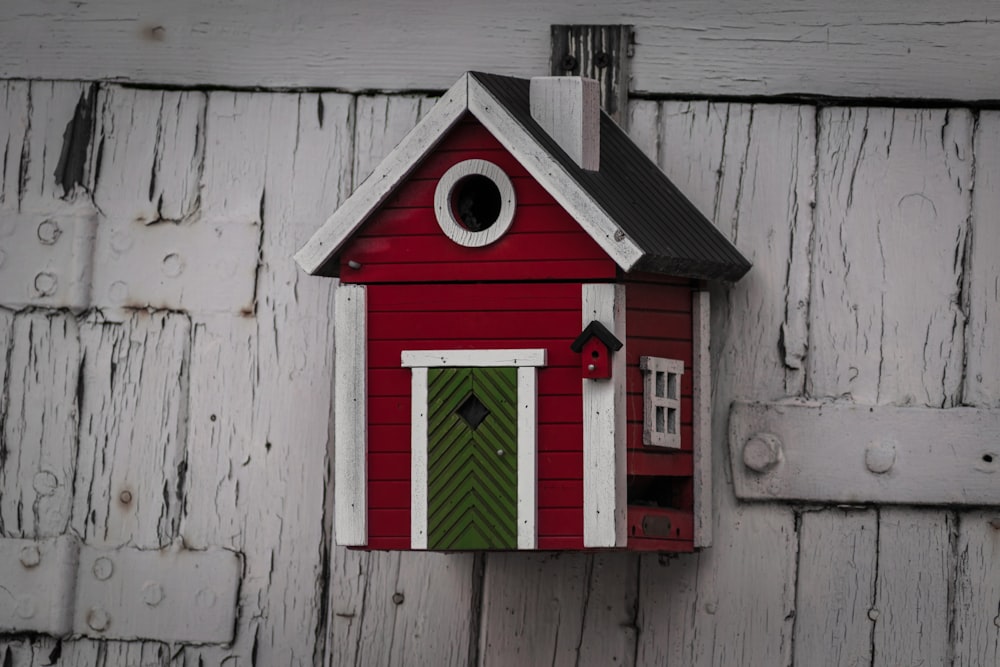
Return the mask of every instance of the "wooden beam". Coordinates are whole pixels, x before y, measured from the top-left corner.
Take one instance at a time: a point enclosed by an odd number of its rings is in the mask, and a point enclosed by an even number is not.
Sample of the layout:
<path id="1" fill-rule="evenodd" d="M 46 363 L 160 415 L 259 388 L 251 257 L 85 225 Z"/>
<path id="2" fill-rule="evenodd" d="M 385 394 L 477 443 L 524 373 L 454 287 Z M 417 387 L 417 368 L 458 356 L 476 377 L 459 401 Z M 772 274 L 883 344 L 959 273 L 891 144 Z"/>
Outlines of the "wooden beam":
<path id="1" fill-rule="evenodd" d="M 1000 410 L 968 408 L 939 409 L 841 404 L 763 403 L 735 402 L 731 408 L 729 442 L 736 496 L 746 500 L 785 500 L 843 504 L 866 503 L 922 505 L 1000 505 L 1000 488 L 996 476 L 1000 469 Z"/>
<path id="2" fill-rule="evenodd" d="M 600 88 L 600 105 L 623 129 L 627 129 L 628 114 L 626 113 L 630 78 L 630 63 L 633 52 L 634 31 L 631 25 L 553 25 L 551 29 L 550 73 L 554 76 L 580 76 L 596 80 Z"/>
<path id="3" fill-rule="evenodd" d="M 543 75 L 550 51 L 550 26 L 571 18 L 580 24 L 623 23 L 637 26 L 631 90 L 641 94 L 765 96 L 796 94 L 862 98 L 997 99 L 1000 88 L 1000 29 L 991 0 L 958 0 L 948 3 L 876 2 L 852 0 L 836 3 L 765 0 L 750 7 L 735 0 L 701 2 L 625 0 L 614 4 L 520 1 L 447 5 L 437 0 L 407 2 L 405 20 L 387 20 L 400 10 L 387 0 L 358 3 L 333 3 L 322 0 L 297 0 L 291 10 L 263 0 L 249 0 L 236 6 L 221 0 L 177 0 L 167 12 L 156 0 L 100 0 L 77 6 L 52 0 L 11 0 L 0 4 L 1 78 L 115 80 L 133 83 L 268 88 L 333 88 L 343 90 L 445 90 L 463 70 L 479 70 L 520 76 Z"/>

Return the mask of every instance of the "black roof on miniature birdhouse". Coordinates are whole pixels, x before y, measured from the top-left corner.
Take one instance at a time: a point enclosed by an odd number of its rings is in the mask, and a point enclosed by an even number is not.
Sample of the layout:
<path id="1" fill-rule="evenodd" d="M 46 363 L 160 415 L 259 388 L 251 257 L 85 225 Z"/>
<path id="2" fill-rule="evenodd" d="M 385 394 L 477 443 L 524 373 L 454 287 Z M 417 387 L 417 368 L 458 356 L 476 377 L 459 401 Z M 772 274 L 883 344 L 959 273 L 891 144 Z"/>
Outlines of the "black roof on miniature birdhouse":
<path id="1" fill-rule="evenodd" d="M 456 83 L 295 256 L 301 266 L 311 274 L 336 275 L 336 254 L 349 238 L 466 113 L 471 113 L 505 146 L 625 272 L 642 271 L 704 279 L 739 280 L 752 265 L 680 191 L 607 114 L 600 112 L 599 170 L 584 169 L 531 117 L 530 80 L 470 71 Z"/>
<path id="2" fill-rule="evenodd" d="M 593 320 L 588 324 L 577 338 L 571 344 L 571 350 L 578 353 L 582 351 L 588 340 L 595 337 L 599 340 L 609 349 L 613 351 L 618 351 L 623 347 L 623 343 L 599 321 Z"/>

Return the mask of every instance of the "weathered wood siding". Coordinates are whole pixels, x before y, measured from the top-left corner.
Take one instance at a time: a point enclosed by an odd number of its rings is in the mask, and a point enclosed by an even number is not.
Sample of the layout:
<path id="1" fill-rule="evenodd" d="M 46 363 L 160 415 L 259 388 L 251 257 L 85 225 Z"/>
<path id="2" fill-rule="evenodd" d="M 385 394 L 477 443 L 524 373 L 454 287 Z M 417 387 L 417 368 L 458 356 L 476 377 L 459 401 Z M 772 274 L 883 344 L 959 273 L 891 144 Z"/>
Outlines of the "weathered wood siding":
<path id="1" fill-rule="evenodd" d="M 227 547 L 245 554 L 236 640 L 230 647 L 200 647 L 17 635 L 0 637 L 0 665 L 398 665 L 994 665 L 1000 658 L 1000 515 L 988 508 L 826 507 L 739 503 L 732 492 L 725 434 L 730 401 L 804 396 L 869 404 L 1000 407 L 1000 299 L 996 285 L 1000 252 L 1000 113 L 960 107 L 931 109 L 691 101 L 633 101 L 629 132 L 755 265 L 738 285 L 712 289 L 714 547 L 694 555 L 542 554 L 453 555 L 361 552 L 330 548 L 334 280 L 306 277 L 290 257 L 429 106 L 428 96 L 136 89 L 105 83 L 8 80 L 0 85 L 0 259 L 38 248 L 11 242 L 13 213 L 35 225 L 58 213 L 90 211 L 98 215 L 91 306 L 79 313 L 51 307 L 29 282 L 20 293 L 29 306 L 0 303 L 0 537 L 47 537 L 71 531 L 96 545 Z M 755 65 L 752 55 L 777 34 L 784 67 L 805 57 L 786 27 L 811 26 L 832 49 L 818 93 L 972 98 L 996 96 L 995 26 L 978 3 L 877 10 L 850 3 L 833 11 L 864 16 L 860 23 L 801 15 L 725 13 L 727 26 L 689 43 L 695 54 L 717 34 L 733 72 L 714 80 L 657 57 L 635 70 L 640 91 L 743 94 L 800 91 L 762 70 L 759 86 L 730 86 Z M 179 21 L 110 2 L 85 5 L 49 37 L 58 48 L 33 58 L 42 11 L 19 2 L 4 4 L 4 77 L 145 77 L 154 83 L 203 82 L 233 85 L 305 83 L 310 62 L 334 63 L 350 87 L 442 88 L 459 73 L 398 54 L 391 79 L 338 60 L 307 38 L 333 24 L 302 22 L 304 37 L 282 61 L 288 39 L 272 47 L 208 12 L 212 40 L 192 28 L 175 44 Z M 581 8 L 579 20 L 636 20 L 640 44 L 677 44 L 691 26 L 676 15 L 674 27 Z M 417 11 L 411 29 L 439 49 L 479 52 L 435 35 L 435 19 Z M 163 60 L 135 57 L 139 36 L 163 37 Z M 240 53 L 214 68 L 192 40 Z M 539 38 L 518 73 L 542 71 L 548 55 Z M 853 44 L 861 33 L 874 50 L 913 47 L 913 57 L 872 54 Z M 336 27 L 348 36 L 364 20 L 375 30 L 393 27 L 361 16 Z M 263 61 L 289 65 L 270 80 L 254 79 Z M 288 22 L 292 12 L 256 12 L 256 22 Z M 496 70 L 511 51 L 505 36 L 500 58 L 468 64 Z M 479 8 L 471 36 L 496 25 Z"/>
<path id="2" fill-rule="evenodd" d="M 156 84 L 286 88 L 334 88 L 352 91 L 444 90 L 466 69 L 525 76 L 547 69 L 551 24 L 632 24 L 636 26 L 632 89 L 643 93 L 701 95 L 771 95 L 804 94 L 850 97 L 998 100 L 1000 72 L 994 65 L 1000 53 L 1000 29 L 991 0 L 911 1 L 844 0 L 836 3 L 793 0 L 687 2 L 683 0 L 620 0 L 612 4 L 583 0 L 443 3 L 439 0 L 414 0 L 410 2 L 294 0 L 277 5 L 266 0 L 237 2 L 177 0 L 167 10 L 159 0 L 103 0 L 78 4 L 61 0 L 7 0 L 0 7 L 0 78 L 106 80 Z"/>

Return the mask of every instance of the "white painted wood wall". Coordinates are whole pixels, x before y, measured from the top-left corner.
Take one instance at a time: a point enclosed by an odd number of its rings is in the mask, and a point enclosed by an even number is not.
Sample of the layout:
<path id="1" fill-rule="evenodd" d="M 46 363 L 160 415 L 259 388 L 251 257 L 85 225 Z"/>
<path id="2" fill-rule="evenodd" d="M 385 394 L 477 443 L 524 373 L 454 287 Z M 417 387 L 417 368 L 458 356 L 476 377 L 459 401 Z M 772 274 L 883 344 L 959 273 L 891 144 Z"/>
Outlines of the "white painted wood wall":
<path id="1" fill-rule="evenodd" d="M 691 556 L 366 553 L 330 548 L 334 280 L 307 278 L 290 256 L 428 108 L 433 99 L 414 93 L 234 92 L 215 88 L 273 82 L 326 87 L 280 61 L 290 19 L 265 12 L 223 31 L 218 8 L 205 10 L 206 31 L 232 36 L 219 49 L 239 49 L 241 60 L 185 74 L 184 43 L 157 59 L 152 54 L 184 19 L 156 16 L 147 2 L 137 16 L 112 0 L 71 10 L 44 1 L 84 35 L 38 17 L 37 4 L 18 0 L 0 9 L 5 47 L 0 61 L 0 250 L 7 257 L 36 251 L 8 228 L 14 211 L 38 222 L 55 213 L 98 210 L 92 306 L 82 311 L 0 303 L 0 538 L 38 538 L 73 532 L 94 545 L 227 547 L 245 554 L 237 634 L 232 647 L 204 647 L 15 635 L 0 637 L 0 666 L 279 665 L 941 665 L 991 666 L 1000 663 L 1000 513 L 984 508 L 833 507 L 739 503 L 732 492 L 725 436 L 728 405 L 735 399 L 844 398 L 863 404 L 1000 407 L 1000 219 L 1000 114 L 969 102 L 995 95 L 997 27 L 979 20 L 987 6 L 973 2 L 886 18 L 884 10 L 850 9 L 881 29 L 852 30 L 819 13 L 791 19 L 777 9 L 733 17 L 732 38 L 749 22 L 753 35 L 733 50 L 791 64 L 804 89 L 778 89 L 698 78 L 685 93 L 748 95 L 831 90 L 840 95 L 958 98 L 939 108 L 794 103 L 633 100 L 629 132 L 755 265 L 743 282 L 712 290 L 715 546 Z M 834 51 L 854 75 L 894 58 L 896 45 L 912 42 L 915 55 L 898 87 L 859 82 L 767 44 L 770 16 L 851 34 L 864 44 Z M 670 80 L 669 2 L 644 27 L 635 2 L 618 13 L 581 2 L 579 22 L 638 22 L 637 80 Z M 450 53 L 421 80 L 400 57 L 399 78 L 373 87 L 444 88 L 462 70 L 461 59 Z M 364 88 L 368 70 L 360 59 L 335 62 L 346 73 L 340 89 Z M 65 132 L 89 95 L 94 104 L 88 132 Z M 274 19 L 285 39 L 259 45 L 249 38 Z M 534 74 L 546 70 L 546 53 L 526 38 Z M 44 27 L 54 43 L 50 55 L 30 56 Z M 154 85 L 139 90 L 95 79 L 132 77 Z M 361 20 L 351 30 L 383 32 L 395 24 Z M 959 50 L 946 56 L 920 39 L 928 35 Z M 306 37 L 342 26 L 301 22 Z M 203 84 L 211 90 L 168 90 L 156 84 Z M 125 14 L 123 25 L 85 19 Z M 434 35 L 438 25 L 424 16 L 417 28 Z M 671 90 L 649 83 L 639 89 L 670 96 Z M 656 58 L 640 55 L 647 44 L 660 44 Z"/>

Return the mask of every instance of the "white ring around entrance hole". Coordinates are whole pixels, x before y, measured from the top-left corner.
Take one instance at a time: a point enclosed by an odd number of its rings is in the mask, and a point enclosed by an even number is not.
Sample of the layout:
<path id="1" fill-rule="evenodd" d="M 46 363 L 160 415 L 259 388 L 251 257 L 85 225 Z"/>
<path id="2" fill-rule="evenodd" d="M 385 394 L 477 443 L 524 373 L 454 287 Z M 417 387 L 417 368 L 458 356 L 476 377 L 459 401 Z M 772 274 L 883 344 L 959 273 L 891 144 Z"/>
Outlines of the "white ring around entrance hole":
<path id="1" fill-rule="evenodd" d="M 516 204 L 516 199 L 512 182 L 499 166 L 486 160 L 471 159 L 457 163 L 447 170 L 438 182 L 435 192 L 434 201 L 435 212 L 438 223 L 444 233 L 455 242 L 466 247 L 483 247 L 496 241 L 509 229 L 512 223 Z M 488 227 L 480 231 L 468 230 L 455 216 L 452 204 L 454 189 L 464 178 L 476 175 L 483 176 L 491 181 L 498 189 L 500 196 L 500 210 L 496 220 Z"/>

